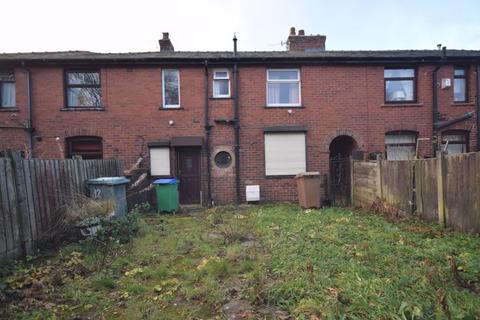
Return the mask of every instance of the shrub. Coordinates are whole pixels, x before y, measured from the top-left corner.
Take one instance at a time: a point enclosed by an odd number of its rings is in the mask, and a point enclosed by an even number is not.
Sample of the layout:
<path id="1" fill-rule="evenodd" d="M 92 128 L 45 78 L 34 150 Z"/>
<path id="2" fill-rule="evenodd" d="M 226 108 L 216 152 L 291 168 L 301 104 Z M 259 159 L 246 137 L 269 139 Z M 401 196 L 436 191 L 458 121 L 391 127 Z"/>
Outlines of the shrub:
<path id="1" fill-rule="evenodd" d="M 125 217 L 117 219 L 101 219 L 100 224 L 102 228 L 99 230 L 95 236 L 98 240 L 105 243 L 113 241 L 122 244 L 128 243 L 138 232 L 140 228 L 140 224 L 139 213 L 133 209 L 131 212 L 127 213 Z"/>

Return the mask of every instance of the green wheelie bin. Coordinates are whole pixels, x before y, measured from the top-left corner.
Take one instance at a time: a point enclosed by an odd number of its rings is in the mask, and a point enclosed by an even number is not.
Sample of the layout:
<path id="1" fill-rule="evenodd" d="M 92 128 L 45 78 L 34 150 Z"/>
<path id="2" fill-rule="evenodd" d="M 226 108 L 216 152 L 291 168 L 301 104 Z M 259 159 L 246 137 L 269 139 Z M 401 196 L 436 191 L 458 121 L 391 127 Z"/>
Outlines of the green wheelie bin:
<path id="1" fill-rule="evenodd" d="M 169 212 L 176 213 L 179 209 L 179 199 L 178 188 L 179 180 L 173 178 L 171 179 L 159 179 L 154 181 L 153 183 L 155 186 L 156 192 L 157 212 Z"/>

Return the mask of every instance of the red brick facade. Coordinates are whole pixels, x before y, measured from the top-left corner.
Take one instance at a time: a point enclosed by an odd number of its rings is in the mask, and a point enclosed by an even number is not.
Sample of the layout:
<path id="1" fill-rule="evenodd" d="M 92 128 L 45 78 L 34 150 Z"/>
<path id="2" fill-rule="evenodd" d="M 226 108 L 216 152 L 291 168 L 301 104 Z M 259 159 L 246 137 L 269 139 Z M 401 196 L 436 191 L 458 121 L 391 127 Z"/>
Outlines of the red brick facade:
<path id="1" fill-rule="evenodd" d="M 275 126 L 306 126 L 307 170 L 329 174 L 329 145 L 335 137 L 343 135 L 351 136 L 366 156 L 372 152 L 385 152 L 385 132 L 400 130 L 416 131 L 419 138 L 432 138 L 432 72 L 437 64 L 415 64 L 417 75 L 417 102 L 410 104 L 384 104 L 384 65 L 364 63 L 355 65 L 343 64 L 321 65 L 292 63 L 279 65 L 266 61 L 262 64 L 243 64 L 239 66 L 240 176 L 240 201 L 245 200 L 245 185 L 260 184 L 262 201 L 291 201 L 297 198 L 294 178 L 270 178 L 265 176 L 264 143 L 264 128 Z M 143 164 L 148 168 L 148 143 L 160 140 L 170 140 L 174 137 L 195 136 L 205 137 L 205 70 L 203 66 L 178 65 L 180 80 L 181 109 L 162 109 L 162 66 L 153 64 L 144 66 L 100 65 L 103 111 L 65 111 L 64 84 L 64 71 L 71 68 L 60 65 L 30 67 L 32 78 L 32 98 L 34 135 L 32 156 L 40 158 L 65 158 L 65 139 L 74 136 L 102 136 L 104 158 L 121 158 L 128 169 L 141 155 L 147 158 Z M 214 203 L 230 203 L 236 201 L 235 151 L 234 126 L 225 120 L 234 118 L 234 99 L 212 99 L 212 71 L 215 67 L 209 67 L 209 121 L 211 125 L 211 192 Z M 0 110 L 0 148 L 26 148 L 28 133 L 20 127 L 26 126 L 28 113 L 27 74 L 24 68 L 15 67 L 17 109 Z M 266 76 L 268 68 L 299 68 L 301 77 L 301 108 L 266 108 Z M 453 103 L 453 88 L 438 90 L 439 112 L 449 120 L 476 109 L 476 65 L 468 65 L 468 103 Z M 469 130 L 469 151 L 476 151 L 476 119 L 474 117 L 447 128 Z M 218 151 L 229 151 L 233 158 L 233 165 L 225 169 L 216 167 L 213 158 Z M 205 145 L 201 152 L 202 192 L 204 201 L 207 196 L 207 163 Z M 446 64 L 438 71 L 438 78 L 453 78 L 453 64 Z M 433 156 L 432 142 L 426 141 L 420 145 L 420 157 Z M 230 71 L 230 83 L 233 91 L 232 64 L 225 64 Z"/>

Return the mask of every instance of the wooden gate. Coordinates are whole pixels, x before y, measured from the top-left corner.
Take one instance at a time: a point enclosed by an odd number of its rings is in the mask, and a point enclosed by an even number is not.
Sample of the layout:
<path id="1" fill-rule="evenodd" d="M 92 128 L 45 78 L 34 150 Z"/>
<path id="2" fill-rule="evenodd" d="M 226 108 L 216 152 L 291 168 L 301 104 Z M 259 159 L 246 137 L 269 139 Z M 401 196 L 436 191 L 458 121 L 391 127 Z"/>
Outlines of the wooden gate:
<path id="1" fill-rule="evenodd" d="M 350 204 L 351 183 L 350 179 L 350 158 L 348 157 L 335 156 L 330 159 L 329 189 L 330 199 L 333 205 L 340 206 L 346 206 Z"/>

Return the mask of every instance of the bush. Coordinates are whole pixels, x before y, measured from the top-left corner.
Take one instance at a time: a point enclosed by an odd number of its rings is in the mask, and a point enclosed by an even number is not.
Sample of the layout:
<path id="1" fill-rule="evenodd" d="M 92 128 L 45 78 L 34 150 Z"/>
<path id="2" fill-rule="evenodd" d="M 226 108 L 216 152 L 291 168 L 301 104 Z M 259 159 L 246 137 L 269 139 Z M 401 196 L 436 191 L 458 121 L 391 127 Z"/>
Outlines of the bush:
<path id="1" fill-rule="evenodd" d="M 128 243 L 138 232 L 140 228 L 140 216 L 138 212 L 134 210 L 130 211 L 132 212 L 127 213 L 125 217 L 118 219 L 102 219 L 100 222 L 101 228 L 95 236 L 98 240 L 104 242 L 104 243 L 113 241 L 122 244 Z"/>

